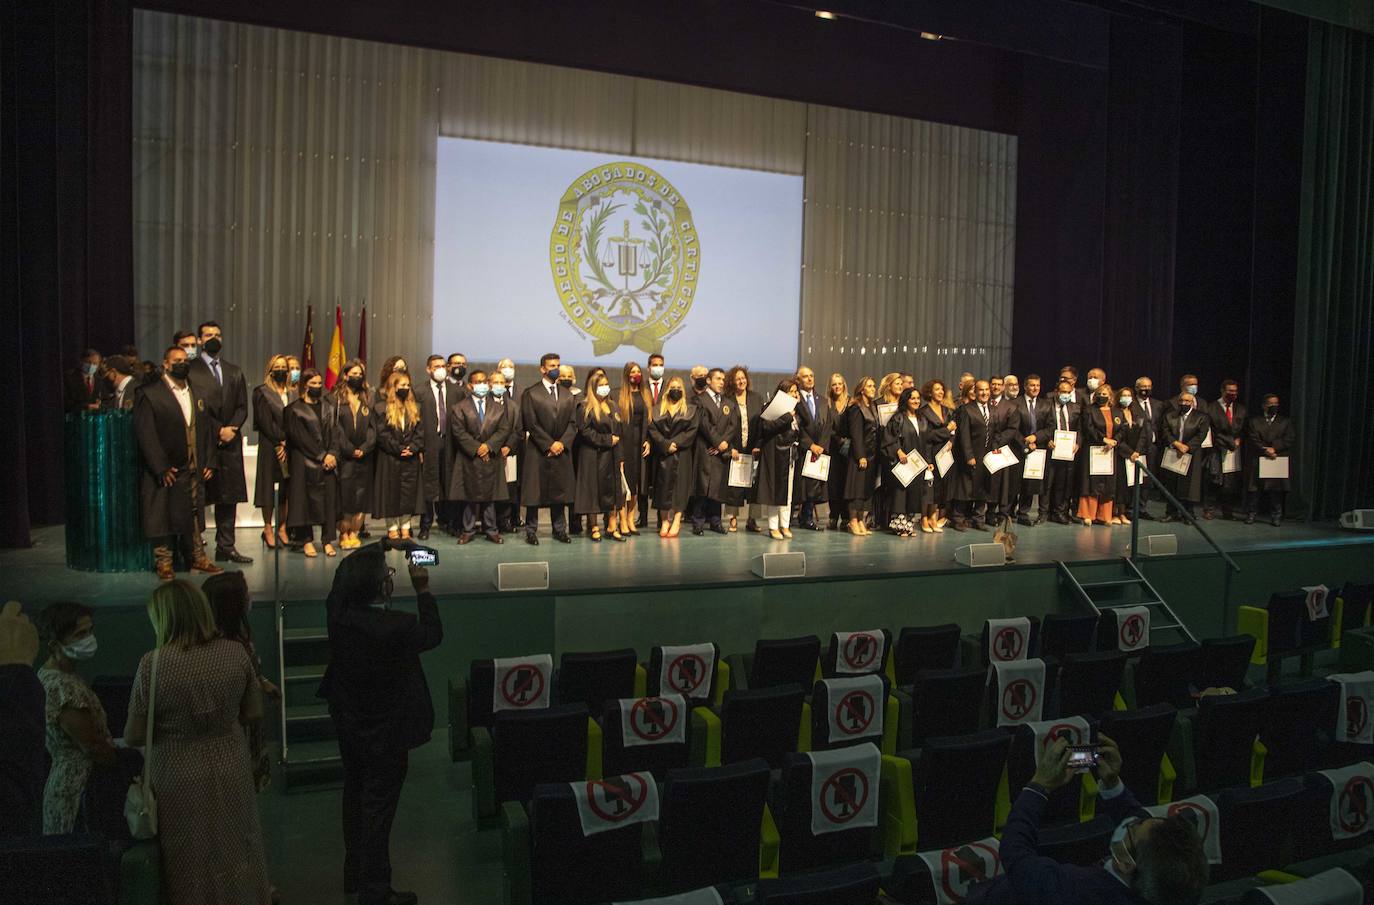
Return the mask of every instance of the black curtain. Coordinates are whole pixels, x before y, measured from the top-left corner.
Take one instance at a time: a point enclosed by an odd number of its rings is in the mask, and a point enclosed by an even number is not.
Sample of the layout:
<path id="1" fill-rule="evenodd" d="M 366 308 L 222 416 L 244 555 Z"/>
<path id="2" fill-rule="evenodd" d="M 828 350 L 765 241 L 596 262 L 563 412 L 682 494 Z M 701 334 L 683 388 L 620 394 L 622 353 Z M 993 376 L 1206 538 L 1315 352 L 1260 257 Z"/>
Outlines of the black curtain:
<path id="1" fill-rule="evenodd" d="M 1330 518 L 1347 509 L 1374 507 L 1374 411 L 1369 402 L 1374 380 L 1374 36 L 1313 20 L 1309 27 L 1307 93 L 1297 291 L 1293 347 L 1294 393 L 1285 403 L 1297 419 L 1299 486 L 1307 502 L 1309 517 Z"/>

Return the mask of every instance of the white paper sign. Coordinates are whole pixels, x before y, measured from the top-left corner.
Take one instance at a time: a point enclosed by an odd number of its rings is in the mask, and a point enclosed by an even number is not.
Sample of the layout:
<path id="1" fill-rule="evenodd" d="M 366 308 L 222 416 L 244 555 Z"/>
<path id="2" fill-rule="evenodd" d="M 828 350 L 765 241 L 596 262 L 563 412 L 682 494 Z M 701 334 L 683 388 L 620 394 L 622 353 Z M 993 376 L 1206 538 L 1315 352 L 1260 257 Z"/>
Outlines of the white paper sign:
<path id="1" fill-rule="evenodd" d="M 811 833 L 817 835 L 877 825 L 881 753 L 872 742 L 855 746 L 807 753 L 812 769 L 811 792 Z"/>
<path id="2" fill-rule="evenodd" d="M 1272 905 L 1310 905 L 1316 901 L 1326 905 L 1363 905 L 1365 899 L 1364 888 L 1361 882 L 1347 870 L 1336 867 L 1295 882 L 1278 884 L 1257 888 L 1256 893 Z"/>
<path id="3" fill-rule="evenodd" d="M 878 421 L 881 427 L 885 427 L 897 409 L 898 403 L 880 403 L 875 406 Z"/>
<path id="4" fill-rule="evenodd" d="M 1329 616 L 1327 602 L 1329 595 L 1329 590 L 1325 585 L 1305 586 L 1303 589 L 1307 594 L 1305 602 L 1309 621 L 1314 622 Z"/>
<path id="5" fill-rule="evenodd" d="M 1029 645 L 1031 624 L 1027 617 L 1015 617 L 1004 619 L 987 619 L 988 636 L 988 658 L 990 662 L 1009 662 L 1027 659 L 1029 652 Z"/>
<path id="6" fill-rule="evenodd" d="M 823 482 L 828 480 L 831 461 L 830 455 L 825 453 L 815 456 L 804 452 L 801 473 L 803 477 Z"/>
<path id="7" fill-rule="evenodd" d="M 998 838 L 989 837 L 982 840 L 942 850 L 929 852 L 918 852 L 917 857 L 924 861 L 929 871 L 934 890 L 934 902 L 938 905 L 963 905 L 970 888 L 975 884 L 1004 874 L 1000 859 Z"/>
<path id="8" fill-rule="evenodd" d="M 776 420 L 792 412 L 801 400 L 784 392 L 777 392 L 761 415 L 761 420 L 770 421 Z"/>
<path id="9" fill-rule="evenodd" d="M 1335 740 L 1342 742 L 1361 744 L 1374 744 L 1374 729 L 1371 725 L 1370 712 L 1374 702 L 1374 671 L 1367 670 L 1358 673 L 1336 674 L 1328 676 L 1328 680 L 1336 682 L 1342 687 L 1336 719 Z"/>
<path id="10" fill-rule="evenodd" d="M 952 448 L 952 441 L 947 441 L 945 445 L 939 450 L 935 458 L 935 463 L 940 476 L 945 477 L 954 464 L 954 456 Z"/>
<path id="11" fill-rule="evenodd" d="M 1329 806 L 1329 826 L 1333 840 L 1339 841 L 1359 837 L 1370 830 L 1374 815 L 1374 765 L 1366 761 L 1342 769 L 1317 771 L 1331 783 L 1332 788 Z"/>
<path id="12" fill-rule="evenodd" d="M 1192 824 L 1204 843 L 1204 849 L 1210 864 L 1218 864 L 1222 862 L 1220 842 L 1220 824 L 1219 809 L 1213 800 L 1203 794 L 1171 803 L 1144 808 L 1151 816 L 1164 818 L 1180 814 Z"/>
<path id="13" fill-rule="evenodd" d="M 518 478 L 517 469 L 517 455 L 508 455 L 505 459 L 504 473 L 506 482 L 511 483 L 515 482 Z"/>
<path id="14" fill-rule="evenodd" d="M 1019 461 L 1009 446 L 1005 445 L 988 453 L 983 458 L 984 467 L 988 469 L 990 474 L 995 474 L 1004 468 L 1015 464 Z"/>
<path id="15" fill-rule="evenodd" d="M 1090 476 L 1110 476 L 1115 474 L 1115 457 L 1113 449 L 1104 445 L 1092 445 L 1089 454 Z"/>
<path id="16" fill-rule="evenodd" d="M 570 783 L 578 809 L 583 835 L 589 836 L 625 826 L 659 820 L 660 805 L 657 784 L 647 771 L 608 777 L 598 780 Z"/>
<path id="17" fill-rule="evenodd" d="M 612 903 L 612 905 L 723 905 L 723 900 L 715 887 L 706 887 L 684 893 L 649 899 L 640 899 L 633 902 L 626 902 Z"/>
<path id="18" fill-rule="evenodd" d="M 856 740 L 882 737 L 885 712 L 884 682 L 881 676 L 869 675 L 821 680 L 826 689 L 828 738 L 832 745 Z"/>
<path id="19" fill-rule="evenodd" d="M 691 700 L 705 699 L 709 694 L 716 667 L 716 649 L 711 643 L 691 645 L 662 647 L 659 686 L 659 695 L 677 693 Z"/>
<path id="20" fill-rule="evenodd" d="M 1144 606 L 1131 606 L 1129 607 L 1116 607 L 1113 611 L 1116 616 L 1118 650 L 1127 652 L 1141 650 L 1149 647 L 1150 631 L 1150 610 Z"/>
<path id="21" fill-rule="evenodd" d="M 1273 459 L 1264 456 L 1259 459 L 1259 479 L 1289 479 L 1289 456 L 1279 456 Z"/>
<path id="22" fill-rule="evenodd" d="M 1163 468 L 1181 476 L 1187 476 L 1192 462 L 1192 453 L 1179 454 L 1176 449 L 1169 447 L 1164 451 L 1161 463 Z"/>
<path id="23" fill-rule="evenodd" d="M 1223 474 L 1228 474 L 1240 472 L 1240 458 L 1238 450 L 1229 450 L 1224 453 L 1222 460 L 1221 470 Z"/>
<path id="24" fill-rule="evenodd" d="M 886 638 L 882 630 L 866 630 L 862 631 L 836 632 L 832 636 L 836 651 L 834 669 L 837 674 L 858 675 L 877 673 L 882 669 L 884 661 Z"/>
<path id="25" fill-rule="evenodd" d="M 749 454 L 741 454 L 738 460 L 731 460 L 728 481 L 728 487 L 747 488 L 752 486 L 754 473 L 754 457 Z"/>
<path id="26" fill-rule="evenodd" d="M 1073 461 L 1075 457 L 1075 447 L 1077 443 L 1077 431 L 1056 430 L 1054 434 L 1054 448 L 1052 452 L 1052 458 L 1057 461 Z"/>
<path id="27" fill-rule="evenodd" d="M 543 654 L 521 657 L 494 659 L 493 711 L 546 709 L 550 703 L 552 664 L 552 655 Z"/>
<path id="28" fill-rule="evenodd" d="M 1037 658 L 1013 662 L 993 662 L 989 668 L 988 684 L 995 686 L 996 727 L 1011 726 L 1040 721 L 1043 711 L 1046 667 L 1043 660 Z"/>
<path id="29" fill-rule="evenodd" d="M 1043 480 L 1046 464 L 1046 449 L 1037 449 L 1028 453 L 1023 468 L 1023 480 Z"/>
<path id="30" fill-rule="evenodd" d="M 629 747 L 663 744 L 680 744 L 686 742 L 686 725 L 690 718 L 687 702 L 681 695 L 666 694 L 658 697 L 619 699 L 622 735 L 622 746 Z"/>
<path id="31" fill-rule="evenodd" d="M 1080 716 L 1072 716 L 1054 720 L 1038 721 L 1027 723 L 1034 735 L 1036 765 L 1039 766 L 1045 754 L 1054 742 L 1062 738 L 1070 745 L 1089 745 L 1090 735 L 1090 728 L 1085 718 Z"/>

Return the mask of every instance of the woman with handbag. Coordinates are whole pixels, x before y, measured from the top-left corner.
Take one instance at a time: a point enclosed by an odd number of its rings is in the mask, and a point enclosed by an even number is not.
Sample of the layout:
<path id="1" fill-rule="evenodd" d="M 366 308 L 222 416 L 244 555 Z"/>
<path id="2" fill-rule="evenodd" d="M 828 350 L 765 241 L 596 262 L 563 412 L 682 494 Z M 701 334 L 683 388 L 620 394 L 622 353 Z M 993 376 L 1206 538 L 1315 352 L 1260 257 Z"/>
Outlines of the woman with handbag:
<path id="1" fill-rule="evenodd" d="M 252 659 L 243 644 L 219 636 L 211 609 L 202 591 L 189 581 L 175 580 L 158 587 L 149 598 L 148 614 L 156 635 L 156 648 L 141 659 L 135 679 L 124 736 L 128 745 L 145 747 L 143 780 L 131 787 L 127 813 L 135 838 L 158 837 L 161 856 L 164 901 L 170 905 L 265 905 L 272 901 L 248 747 L 242 727 L 262 718 L 262 691 Z"/>

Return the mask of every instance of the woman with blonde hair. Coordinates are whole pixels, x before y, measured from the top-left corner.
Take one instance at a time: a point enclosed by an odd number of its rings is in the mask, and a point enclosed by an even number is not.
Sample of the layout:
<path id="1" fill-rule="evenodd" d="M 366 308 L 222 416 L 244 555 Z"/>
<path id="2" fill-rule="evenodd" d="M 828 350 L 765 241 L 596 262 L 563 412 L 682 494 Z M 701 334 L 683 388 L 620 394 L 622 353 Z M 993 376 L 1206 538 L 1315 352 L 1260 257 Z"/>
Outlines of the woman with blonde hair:
<path id="1" fill-rule="evenodd" d="M 647 427 L 652 401 L 643 379 L 642 369 L 637 362 L 629 361 L 623 366 L 621 383 L 616 394 L 616 407 L 623 431 L 620 447 L 624 477 L 631 495 L 620 508 L 620 529 L 626 536 L 639 535 L 634 516 L 638 509 L 638 500 L 650 451 L 650 444 L 647 438 Z"/>
<path id="2" fill-rule="evenodd" d="M 1081 443 L 1084 451 L 1099 445 L 1112 451 L 1113 462 L 1117 457 L 1115 450 L 1121 437 L 1122 417 L 1114 402 L 1115 394 L 1111 386 L 1102 381 L 1083 406 L 1081 419 L 1082 439 Z M 1076 515 L 1084 526 L 1121 524 L 1120 518 L 1113 513 L 1116 485 L 1115 467 L 1111 475 L 1094 475 L 1085 463 L 1081 470 L 1079 504 Z"/>
<path id="3" fill-rule="evenodd" d="M 687 403 L 683 379 L 677 375 L 671 379 L 648 426 L 648 434 L 657 458 L 654 482 L 654 505 L 659 511 L 659 537 L 675 538 L 679 535 L 682 517 L 693 491 L 695 480 L 693 449 L 697 431 L 695 407 Z"/>
<path id="4" fill-rule="evenodd" d="M 867 514 L 871 507 L 880 466 L 879 461 L 879 428 L 875 407 L 877 389 L 875 379 L 865 375 L 857 382 L 854 396 L 844 415 L 842 434 L 850 444 L 845 466 L 844 495 L 848 518 L 847 530 L 853 535 L 864 536 L 872 533 L 866 525 Z"/>
<path id="5" fill-rule="evenodd" d="M 340 546 L 345 549 L 354 549 L 361 546 L 360 533 L 364 523 L 364 514 L 371 504 L 373 468 L 372 456 L 375 443 L 375 429 L 371 416 L 371 390 L 366 381 L 366 366 L 359 358 L 347 362 L 334 389 L 339 459 L 338 467 Z"/>
<path id="6" fill-rule="evenodd" d="M 609 380 L 604 372 L 594 372 L 587 380 L 577 416 L 577 443 L 575 448 L 576 480 L 574 499 L 574 514 L 587 516 L 587 530 L 592 541 L 599 542 L 603 539 L 599 522 L 604 520 L 607 530 L 614 541 L 625 541 L 621 519 L 625 511 L 626 496 L 622 465 L 622 450 L 625 444 L 619 410 L 611 405 Z"/>
<path id="7" fill-rule="evenodd" d="M 381 391 L 381 400 L 372 413 L 377 454 L 373 484 L 372 515 L 386 521 L 387 537 L 393 540 L 410 538 L 412 521 L 423 507 L 423 483 L 421 473 L 421 462 L 424 445 L 424 426 L 412 389 L 410 375 L 397 369 L 388 378 Z"/>
<path id="8" fill-rule="evenodd" d="M 830 530 L 835 530 L 842 520 L 848 520 L 844 492 L 844 486 L 850 442 L 842 427 L 846 410 L 851 400 L 846 380 L 842 374 L 835 372 L 830 376 L 827 395 L 827 403 L 831 412 L 831 421 L 836 427 L 832 435 L 830 446 L 831 464 L 827 489 L 829 509 L 828 526 Z"/>
<path id="9" fill-rule="evenodd" d="M 883 376 L 877 385 L 877 394 L 874 402 L 881 403 L 895 403 L 899 401 L 902 390 L 902 374 L 898 372 L 892 372 Z"/>
<path id="10" fill-rule="evenodd" d="M 157 800 L 157 840 L 161 853 L 163 901 L 173 905 L 261 905 L 272 901 L 248 746 L 242 728 L 263 717 L 262 689 L 250 655 L 241 643 L 221 637 L 205 595 L 189 581 L 173 580 L 152 591 L 147 608 L 157 645 L 139 661 L 123 737 L 130 746 L 145 747 L 148 775 Z"/>
<path id="11" fill-rule="evenodd" d="M 287 458 L 283 417 L 285 408 L 291 401 L 291 367 L 288 355 L 276 354 L 269 357 L 264 368 L 263 382 L 252 390 L 252 407 L 254 427 L 258 435 L 258 460 L 255 482 L 254 503 L 261 510 L 263 519 L 262 542 L 269 549 L 275 548 L 277 542 L 287 544 L 286 509 Z M 272 527 L 274 512 L 277 520 L 275 532 Z"/>

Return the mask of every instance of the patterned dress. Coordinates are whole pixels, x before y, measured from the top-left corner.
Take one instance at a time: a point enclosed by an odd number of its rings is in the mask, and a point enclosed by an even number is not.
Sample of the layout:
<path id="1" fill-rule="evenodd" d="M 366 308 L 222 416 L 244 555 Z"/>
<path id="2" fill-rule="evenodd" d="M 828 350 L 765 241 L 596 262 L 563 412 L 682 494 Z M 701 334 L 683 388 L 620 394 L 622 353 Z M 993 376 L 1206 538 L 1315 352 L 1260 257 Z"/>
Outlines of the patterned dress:
<path id="1" fill-rule="evenodd" d="M 45 835 L 64 834 L 73 832 L 83 793 L 88 782 L 92 768 L 92 760 L 58 723 L 62 709 L 89 710 L 99 731 L 108 739 L 110 735 L 105 712 L 97 696 L 87 683 L 77 675 L 44 667 L 37 674 L 45 690 L 46 747 L 52 762 L 44 790 L 43 809 L 43 831 Z"/>
<path id="2" fill-rule="evenodd" d="M 151 780 L 157 800 L 164 900 L 169 905 L 266 905 L 271 897 L 248 748 L 238 716 L 246 696 L 259 693 L 255 669 L 246 648 L 238 642 L 219 639 L 187 649 L 172 644 L 161 648 L 151 758 Z M 141 659 L 130 702 L 130 713 L 146 717 L 152 652 Z"/>

